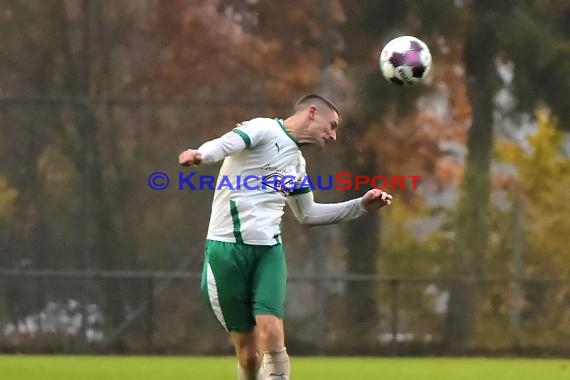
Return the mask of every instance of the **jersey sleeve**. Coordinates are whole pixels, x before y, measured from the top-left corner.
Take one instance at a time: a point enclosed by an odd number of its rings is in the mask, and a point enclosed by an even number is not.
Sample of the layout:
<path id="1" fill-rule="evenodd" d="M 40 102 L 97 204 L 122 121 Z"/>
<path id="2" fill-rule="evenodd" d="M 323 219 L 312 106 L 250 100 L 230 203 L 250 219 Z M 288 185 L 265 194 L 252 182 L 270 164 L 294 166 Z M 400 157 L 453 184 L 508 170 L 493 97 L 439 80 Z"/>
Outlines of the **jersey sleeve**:
<path id="1" fill-rule="evenodd" d="M 258 145 L 268 141 L 273 137 L 275 130 L 267 119 L 257 118 L 237 124 L 233 131 L 235 133 L 239 135 L 244 141 L 246 145 L 246 149 L 250 149 Z"/>
<path id="2" fill-rule="evenodd" d="M 230 155 L 234 154 L 244 149 L 245 147 L 244 141 L 237 135 L 231 132 L 227 132 L 222 136 L 216 139 L 206 142 L 197 149 L 203 155 L 202 162 L 203 164 L 207 164 L 219 161 Z"/>
<path id="3" fill-rule="evenodd" d="M 314 197 L 312 193 L 306 193 L 288 197 L 287 202 L 297 220 L 304 225 L 321 225 L 334 224 L 355 219 L 365 214 L 366 210 L 362 204 L 362 198 L 358 198 L 343 202 L 337 203 L 323 204 L 314 202 Z"/>

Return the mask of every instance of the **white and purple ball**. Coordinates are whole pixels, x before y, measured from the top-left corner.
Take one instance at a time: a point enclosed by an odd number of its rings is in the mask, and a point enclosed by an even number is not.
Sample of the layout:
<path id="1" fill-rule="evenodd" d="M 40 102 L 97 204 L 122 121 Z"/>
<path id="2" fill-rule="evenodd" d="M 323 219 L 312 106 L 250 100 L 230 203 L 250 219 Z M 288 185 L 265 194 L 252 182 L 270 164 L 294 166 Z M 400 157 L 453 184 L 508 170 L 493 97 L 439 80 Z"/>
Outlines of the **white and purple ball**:
<path id="1" fill-rule="evenodd" d="M 424 42 L 417 38 L 412 36 L 400 36 L 388 42 L 380 53 L 379 62 L 380 68 L 383 75 L 387 80 L 397 85 L 404 86 L 413 86 L 419 83 L 426 77 L 432 66 L 432 57 L 429 48 Z"/>

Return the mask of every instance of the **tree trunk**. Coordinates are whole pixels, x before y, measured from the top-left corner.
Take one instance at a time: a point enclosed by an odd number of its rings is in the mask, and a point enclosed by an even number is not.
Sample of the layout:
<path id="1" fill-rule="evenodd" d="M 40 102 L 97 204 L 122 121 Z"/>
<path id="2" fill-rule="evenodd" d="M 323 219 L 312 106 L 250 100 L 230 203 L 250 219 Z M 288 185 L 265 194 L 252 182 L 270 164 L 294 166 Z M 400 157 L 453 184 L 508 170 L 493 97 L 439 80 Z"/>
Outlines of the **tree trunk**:
<path id="1" fill-rule="evenodd" d="M 352 347 L 365 348 L 374 344 L 378 323 L 378 296 L 376 284 L 372 282 L 356 281 L 348 281 L 346 288 L 345 301 L 346 321 L 348 328 L 346 339 L 342 344 L 346 347 Z M 379 213 L 371 213 L 345 225 L 345 245 L 347 250 L 346 265 L 346 272 L 352 274 L 360 274 L 373 275 L 377 274 L 377 263 L 379 251 L 379 237 L 380 217 Z M 352 175 L 367 175 L 371 177 L 377 174 L 376 157 L 374 149 L 365 149 L 359 154 L 354 151 L 354 147 L 350 146 L 346 155 L 348 167 Z M 355 190 L 354 187 L 348 191 L 348 198 L 354 198 L 362 196 L 370 187 Z"/>
<path id="2" fill-rule="evenodd" d="M 472 28 L 467 32 L 464 56 L 468 86 L 468 95 L 472 108 L 472 121 L 467 140 L 468 153 L 457 214 L 455 244 L 454 243 L 453 273 L 468 277 L 478 277 L 483 274 L 488 235 L 488 209 L 490 189 L 489 177 L 492 154 L 493 130 L 493 99 L 497 86 L 496 74 L 494 60 L 496 56 L 496 39 L 492 12 L 485 10 L 478 12 L 474 11 Z M 474 330 L 477 311 L 477 288 L 475 283 L 468 281 L 452 283 L 443 338 L 449 346 L 465 346 Z"/>

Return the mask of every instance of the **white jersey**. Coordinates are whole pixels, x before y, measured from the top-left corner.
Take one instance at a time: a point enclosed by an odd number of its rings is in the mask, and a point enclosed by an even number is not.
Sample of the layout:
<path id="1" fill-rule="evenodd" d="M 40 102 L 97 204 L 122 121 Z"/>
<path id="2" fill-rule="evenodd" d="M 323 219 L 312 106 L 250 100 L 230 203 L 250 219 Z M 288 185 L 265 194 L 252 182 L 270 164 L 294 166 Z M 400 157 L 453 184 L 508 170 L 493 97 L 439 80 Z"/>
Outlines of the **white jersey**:
<path id="1" fill-rule="evenodd" d="M 306 181 L 305 161 L 299 148 L 300 144 L 285 128 L 282 119 L 258 118 L 238 124 L 234 130 L 245 141 L 246 149 L 225 158 L 217 180 L 207 238 L 213 240 L 259 245 L 273 245 L 280 242 L 280 226 L 287 195 L 311 191 L 311 187 L 300 188 Z"/>

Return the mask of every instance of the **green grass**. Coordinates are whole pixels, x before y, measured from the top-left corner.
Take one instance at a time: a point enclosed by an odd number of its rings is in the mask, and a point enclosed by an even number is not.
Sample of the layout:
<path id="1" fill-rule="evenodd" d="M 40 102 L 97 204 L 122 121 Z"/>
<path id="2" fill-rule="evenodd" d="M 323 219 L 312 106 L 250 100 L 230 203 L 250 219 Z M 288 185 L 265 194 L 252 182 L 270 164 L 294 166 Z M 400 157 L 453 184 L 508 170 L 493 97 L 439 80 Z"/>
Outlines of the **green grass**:
<path id="1" fill-rule="evenodd" d="M 292 380 L 358 380 L 362 379 L 401 380 L 530 380 L 543 379 L 547 380 L 570 379 L 570 360 L 514 359 L 486 359 L 482 358 L 464 359 L 439 358 L 389 359 L 380 358 L 292 357 Z M 77 356 L 44 356 L 6 355 L 0 357 L 0 378 L 10 380 L 183 380 L 235 380 L 236 361 L 230 357 L 123 357 L 99 356 L 95 357 Z"/>

